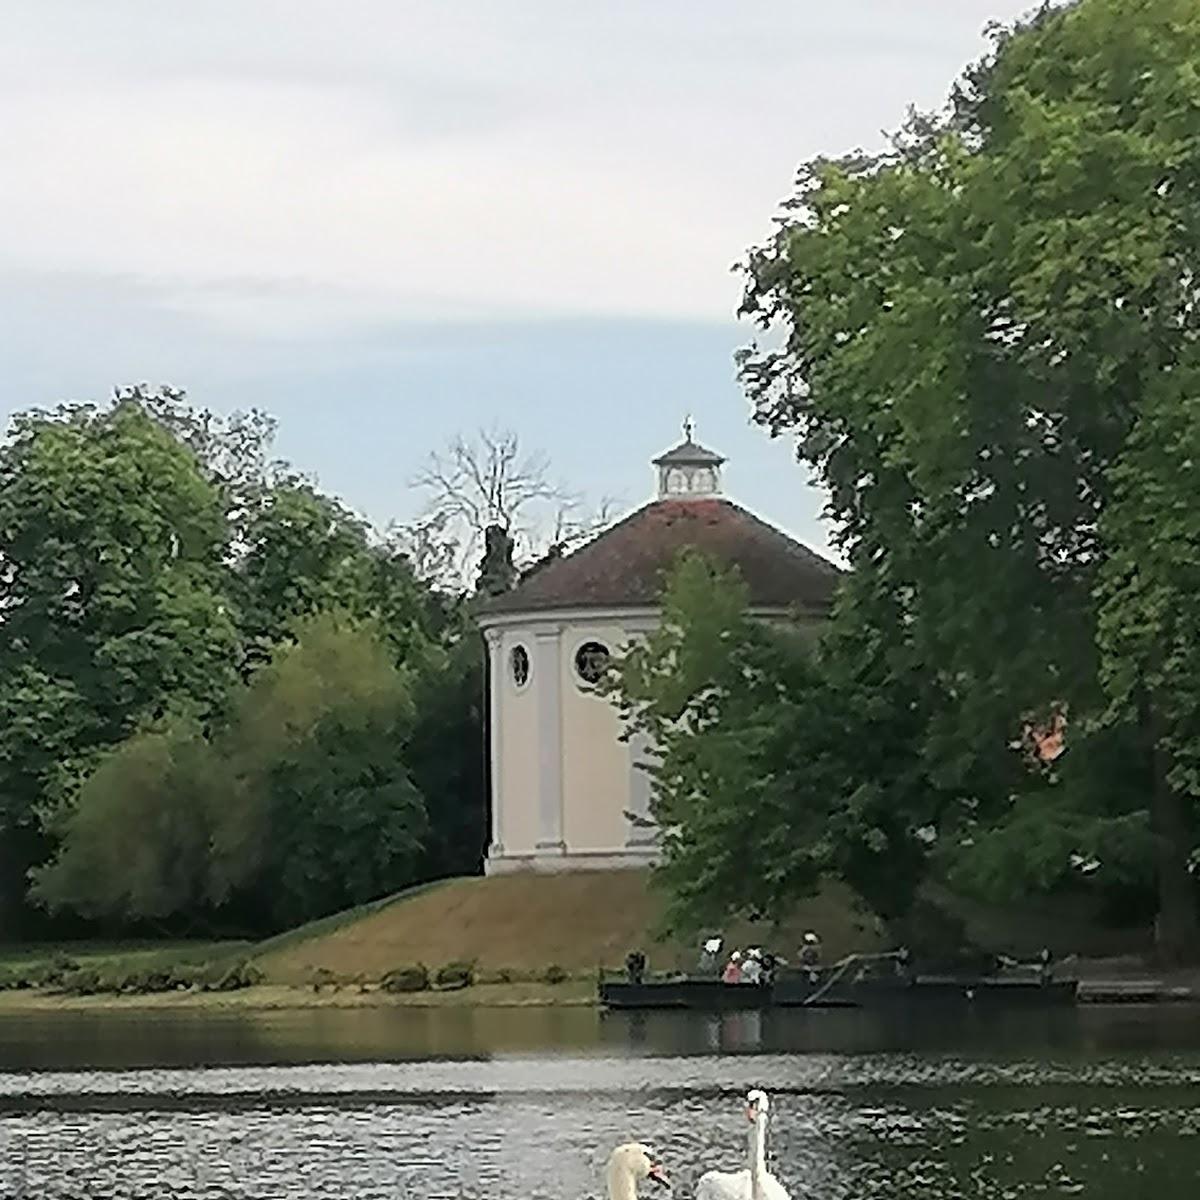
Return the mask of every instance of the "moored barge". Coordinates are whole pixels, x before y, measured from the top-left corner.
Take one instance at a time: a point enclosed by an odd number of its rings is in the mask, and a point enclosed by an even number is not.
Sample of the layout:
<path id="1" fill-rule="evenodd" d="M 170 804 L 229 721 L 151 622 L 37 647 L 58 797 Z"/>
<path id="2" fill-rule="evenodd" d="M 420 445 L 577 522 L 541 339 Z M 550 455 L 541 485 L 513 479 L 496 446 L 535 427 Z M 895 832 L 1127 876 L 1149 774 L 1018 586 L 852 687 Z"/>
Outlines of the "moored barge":
<path id="1" fill-rule="evenodd" d="M 598 997 L 604 1006 L 614 1009 L 721 1011 L 784 1008 L 970 1007 L 977 1008 L 1036 1008 L 1077 1004 L 1078 980 L 1054 978 L 1046 968 L 1022 969 L 985 974 L 932 974 L 898 969 L 882 972 L 866 968 L 855 958 L 824 968 L 781 970 L 768 981 L 756 983 L 726 983 L 718 978 L 682 975 L 633 978 L 601 975 Z"/>

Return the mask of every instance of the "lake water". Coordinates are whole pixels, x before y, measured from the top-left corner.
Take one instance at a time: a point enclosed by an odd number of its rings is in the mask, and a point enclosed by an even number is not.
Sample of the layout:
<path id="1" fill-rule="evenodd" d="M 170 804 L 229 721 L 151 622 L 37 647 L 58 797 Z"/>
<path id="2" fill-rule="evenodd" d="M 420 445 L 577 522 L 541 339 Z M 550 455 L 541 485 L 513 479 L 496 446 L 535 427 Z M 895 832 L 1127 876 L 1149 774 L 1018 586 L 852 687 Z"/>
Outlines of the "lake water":
<path id="1" fill-rule="evenodd" d="M 1200 1008 L 1091 1010 L 904 1021 L 850 1012 L 643 1016 L 578 1010 L 329 1010 L 220 1016 L 125 1014 L 0 1017 L 0 1197 L 42 1200 L 168 1197 L 172 1200 L 443 1197 L 599 1197 L 602 1163 L 613 1144 L 633 1137 L 652 1143 L 673 1176 L 675 1197 L 689 1197 L 702 1170 L 740 1164 L 746 1142 L 740 1097 L 752 1085 L 770 1090 L 774 1103 L 769 1146 L 774 1169 L 797 1197 L 951 1200 L 1079 1195 L 1097 1200 L 1191 1200 L 1200 1185 Z"/>

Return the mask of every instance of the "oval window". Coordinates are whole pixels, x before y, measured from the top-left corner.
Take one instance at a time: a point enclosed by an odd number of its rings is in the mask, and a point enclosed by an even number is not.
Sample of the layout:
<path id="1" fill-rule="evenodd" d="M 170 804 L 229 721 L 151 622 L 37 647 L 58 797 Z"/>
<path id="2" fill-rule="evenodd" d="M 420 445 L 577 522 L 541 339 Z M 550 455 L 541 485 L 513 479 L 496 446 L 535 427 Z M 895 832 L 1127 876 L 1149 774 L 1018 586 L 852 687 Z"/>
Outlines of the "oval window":
<path id="1" fill-rule="evenodd" d="M 589 684 L 597 684 L 603 677 L 610 666 L 611 658 L 608 648 L 597 642 L 587 642 L 580 646 L 575 655 L 575 669 L 580 678 Z"/>
<path id="2" fill-rule="evenodd" d="M 522 688 L 528 683 L 531 671 L 529 655 L 524 646 L 518 645 L 510 653 L 510 665 L 513 682 L 518 688 Z"/>

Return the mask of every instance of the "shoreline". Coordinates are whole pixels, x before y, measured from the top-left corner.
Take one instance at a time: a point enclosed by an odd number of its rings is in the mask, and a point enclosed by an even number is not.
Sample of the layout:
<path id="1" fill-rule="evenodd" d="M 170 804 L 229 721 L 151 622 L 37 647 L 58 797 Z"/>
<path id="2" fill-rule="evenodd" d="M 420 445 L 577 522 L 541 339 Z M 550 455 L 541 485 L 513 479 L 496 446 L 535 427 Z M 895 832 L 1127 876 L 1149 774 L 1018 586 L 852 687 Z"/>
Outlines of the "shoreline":
<path id="1" fill-rule="evenodd" d="M 479 984 L 456 990 L 389 994 L 375 987 L 360 991 L 357 985 L 325 986 L 316 992 L 310 987 L 264 984 L 227 992 L 182 991 L 126 995 L 107 993 L 83 996 L 38 990 L 13 990 L 0 992 L 0 1017 L 11 1015 L 162 1012 L 226 1014 L 231 1013 L 373 1009 L 444 1009 L 599 1008 L 594 981 L 576 981 L 553 985 L 539 983 Z"/>
<path id="2" fill-rule="evenodd" d="M 542 983 L 485 983 L 455 990 L 431 990 L 409 993 L 388 993 L 374 986 L 363 989 L 353 984 L 320 987 L 264 983 L 231 992 L 191 990 L 159 993 L 72 995 L 50 990 L 12 990 L 0 992 L 0 1017 L 63 1014 L 183 1013 L 215 1015 L 245 1013 L 400 1009 L 404 1010 L 597 1009 L 601 1008 L 593 980 L 576 979 L 553 985 Z M 1200 1005 L 1200 989 L 1191 977 L 1186 984 L 1177 978 L 1093 979 L 1082 981 L 1075 1010 L 1180 1008 Z"/>

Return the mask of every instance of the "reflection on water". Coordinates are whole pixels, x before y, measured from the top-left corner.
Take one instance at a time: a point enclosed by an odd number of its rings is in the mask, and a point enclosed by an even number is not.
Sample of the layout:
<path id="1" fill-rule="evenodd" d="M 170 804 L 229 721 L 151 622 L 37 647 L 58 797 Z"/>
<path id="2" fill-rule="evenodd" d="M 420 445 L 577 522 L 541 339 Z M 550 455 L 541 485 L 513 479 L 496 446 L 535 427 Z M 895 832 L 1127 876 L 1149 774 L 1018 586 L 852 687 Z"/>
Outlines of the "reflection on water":
<path id="1" fill-rule="evenodd" d="M 0 1196 L 58 1200 L 109 1197 L 238 1198 L 575 1197 L 599 1195 L 599 1170 L 609 1147 L 632 1136 L 652 1142 L 673 1171 L 676 1197 L 689 1196 L 702 1169 L 739 1162 L 746 1132 L 737 1096 L 751 1085 L 765 1085 L 776 1098 L 770 1143 L 775 1169 L 798 1197 L 1008 1198 L 1076 1194 L 1107 1200 L 1191 1200 L 1200 1168 L 1200 1015 L 1194 1010 L 1096 1010 L 954 1020 L 891 1019 L 845 1011 L 722 1015 L 609 1014 L 583 1010 L 423 1010 L 397 1009 L 206 1016 L 109 1014 L 0 1018 Z"/>

